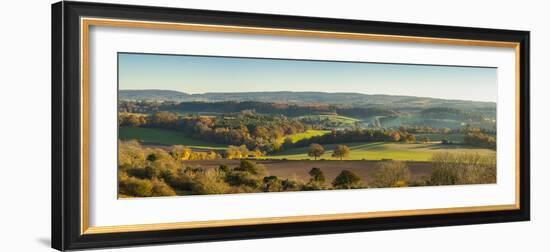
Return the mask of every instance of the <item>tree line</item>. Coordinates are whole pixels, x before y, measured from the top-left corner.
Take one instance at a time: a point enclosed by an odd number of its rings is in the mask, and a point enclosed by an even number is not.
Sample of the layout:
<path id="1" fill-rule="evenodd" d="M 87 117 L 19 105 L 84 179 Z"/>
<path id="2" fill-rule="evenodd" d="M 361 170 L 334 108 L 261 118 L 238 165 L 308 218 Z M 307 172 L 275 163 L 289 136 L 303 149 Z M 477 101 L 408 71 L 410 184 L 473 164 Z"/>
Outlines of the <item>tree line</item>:
<path id="1" fill-rule="evenodd" d="M 294 104 L 272 103 L 253 101 L 231 101 L 209 102 L 201 102 L 197 101 L 191 102 L 179 102 L 167 101 L 163 102 L 143 101 L 119 101 L 118 106 L 118 111 L 128 113 L 153 113 L 161 111 L 185 111 L 191 113 L 203 112 L 206 111 L 225 114 L 232 113 L 238 113 L 244 110 L 250 110 L 260 114 L 267 114 L 282 115 L 290 117 L 295 117 L 307 115 L 324 114 L 330 114 L 354 117 L 387 116 L 394 116 L 398 113 L 389 109 L 373 107 L 358 107 L 328 104 Z"/>
<path id="2" fill-rule="evenodd" d="M 412 143 L 417 142 L 426 143 L 430 142 L 429 136 L 423 136 L 418 139 L 415 134 L 407 131 L 407 128 L 402 128 L 399 130 L 380 128 L 356 128 L 354 129 L 334 130 L 323 135 L 318 136 L 314 136 L 310 138 L 302 139 L 294 143 L 285 141 L 284 145 L 286 148 L 303 147 L 310 146 L 314 144 L 338 144 L 358 142 L 399 142 Z M 484 132 L 487 132 L 477 128 L 467 128 L 459 131 L 464 134 L 464 143 L 468 145 L 492 149 L 496 149 L 496 137 Z M 441 144 L 453 144 L 452 142 L 445 138 L 441 142 Z M 412 130 L 416 133 L 421 131 L 416 131 Z M 431 133 L 436 132 L 433 129 Z M 444 133 L 444 130 L 439 131 Z"/>
<path id="3" fill-rule="evenodd" d="M 144 115 L 128 113 L 119 113 L 118 120 L 119 126 L 138 127 L 147 127 L 169 129 L 183 132 L 190 136 L 207 141 L 217 143 L 238 146 L 244 145 L 251 150 L 257 150 L 265 153 L 269 153 L 281 150 L 282 144 L 280 140 L 288 135 L 304 132 L 310 127 L 297 120 L 289 119 L 284 116 L 263 115 L 245 111 L 235 114 L 219 116 L 181 116 L 171 112 L 161 111 L 148 115 Z"/>
<path id="4" fill-rule="evenodd" d="M 334 130 L 321 136 L 314 136 L 310 138 L 300 140 L 294 143 L 294 147 L 304 147 L 313 144 L 337 144 L 341 143 L 364 142 L 415 142 L 416 138 L 415 135 L 405 132 L 391 129 L 377 128 L 354 128 L 356 129 Z"/>
<path id="5" fill-rule="evenodd" d="M 338 130 L 334 130 L 323 135 L 307 138 L 294 142 L 286 136 L 307 131 L 313 127 L 296 119 L 290 119 L 285 116 L 277 115 L 267 115 L 259 114 L 249 110 L 245 110 L 238 113 L 215 116 L 182 116 L 172 112 L 160 111 L 149 115 L 128 113 L 119 113 L 118 122 L 120 126 L 137 127 L 150 127 L 177 130 L 195 138 L 215 143 L 237 146 L 245 145 L 247 149 L 263 153 L 272 153 L 295 147 L 304 147 L 314 144 L 333 144 L 359 142 L 405 142 L 410 143 L 418 141 L 425 143 L 431 141 L 427 136 L 417 139 L 415 133 L 431 133 L 448 134 L 460 132 L 464 134 L 464 143 L 485 148 L 496 149 L 496 137 L 491 135 L 491 130 L 468 127 L 461 129 L 457 129 L 422 127 L 416 127 L 403 125 L 399 129 L 385 128 L 358 128 Z M 442 144 L 450 144 L 451 140 L 443 139 Z"/>
<path id="6" fill-rule="evenodd" d="M 496 149 L 496 137 L 494 136 L 489 135 L 485 133 L 479 129 L 472 128 L 468 128 L 465 132 L 464 138 L 464 142 L 469 145 L 483 147 L 485 148 Z"/>

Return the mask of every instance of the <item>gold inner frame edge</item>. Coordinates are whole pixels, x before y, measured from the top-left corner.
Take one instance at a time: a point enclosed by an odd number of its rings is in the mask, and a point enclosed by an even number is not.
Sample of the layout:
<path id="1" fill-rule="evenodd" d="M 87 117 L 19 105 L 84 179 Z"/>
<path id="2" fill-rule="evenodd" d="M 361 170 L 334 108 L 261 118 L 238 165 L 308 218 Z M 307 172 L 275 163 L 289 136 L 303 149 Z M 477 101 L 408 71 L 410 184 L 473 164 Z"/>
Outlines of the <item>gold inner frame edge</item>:
<path id="1" fill-rule="evenodd" d="M 444 214 L 512 210 L 520 209 L 520 123 L 519 119 L 520 111 L 519 105 L 520 99 L 519 93 L 520 83 L 520 54 L 519 43 L 513 42 L 425 37 L 341 32 L 253 27 L 245 26 L 212 25 L 189 23 L 178 23 L 112 19 L 91 18 L 83 17 L 80 19 L 81 57 L 81 173 L 81 235 L 92 234 L 167 230 L 246 225 L 277 224 L 284 223 L 360 219 L 405 216 Z M 149 224 L 138 224 L 114 226 L 104 226 L 90 227 L 89 222 L 89 30 L 90 26 L 120 27 L 154 29 L 195 31 L 284 36 L 310 37 L 340 39 L 350 39 L 375 41 L 421 43 L 474 46 L 514 48 L 516 60 L 515 64 L 516 88 L 516 135 L 515 204 L 426 209 L 386 211 L 355 213 L 330 214 L 276 217 L 220 220 L 181 222 Z"/>

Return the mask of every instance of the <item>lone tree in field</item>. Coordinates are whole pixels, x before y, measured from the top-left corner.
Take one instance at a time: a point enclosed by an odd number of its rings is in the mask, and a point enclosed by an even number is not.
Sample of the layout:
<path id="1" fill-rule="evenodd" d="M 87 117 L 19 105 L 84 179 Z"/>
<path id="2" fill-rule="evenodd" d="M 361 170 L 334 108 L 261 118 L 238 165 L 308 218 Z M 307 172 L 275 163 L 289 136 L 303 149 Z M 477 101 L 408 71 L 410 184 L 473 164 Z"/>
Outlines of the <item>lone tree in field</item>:
<path id="1" fill-rule="evenodd" d="M 314 167 L 309 172 L 309 174 L 311 177 L 310 181 L 315 182 L 323 183 L 325 182 L 325 178 L 324 174 L 321 169 Z"/>
<path id="2" fill-rule="evenodd" d="M 348 157 L 349 156 L 350 150 L 348 146 L 344 145 L 337 145 L 332 155 L 332 157 L 338 157 L 341 161 L 344 157 Z"/>
<path id="3" fill-rule="evenodd" d="M 315 143 L 314 143 L 310 145 L 308 153 L 308 156 L 313 157 L 314 157 L 315 160 L 319 157 L 324 154 L 325 151 L 322 145 Z"/>
<path id="4" fill-rule="evenodd" d="M 342 170 L 342 172 L 333 180 L 332 184 L 334 188 L 339 189 L 349 189 L 360 186 L 360 177 L 354 173 L 348 170 Z"/>

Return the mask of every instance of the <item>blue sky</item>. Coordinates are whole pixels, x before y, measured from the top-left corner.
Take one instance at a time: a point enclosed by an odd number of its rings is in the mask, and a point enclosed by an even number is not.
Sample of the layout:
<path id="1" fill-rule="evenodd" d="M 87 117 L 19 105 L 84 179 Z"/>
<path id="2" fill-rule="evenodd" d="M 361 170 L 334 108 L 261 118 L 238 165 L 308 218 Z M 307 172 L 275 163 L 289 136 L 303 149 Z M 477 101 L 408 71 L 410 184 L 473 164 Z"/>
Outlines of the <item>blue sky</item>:
<path id="1" fill-rule="evenodd" d="M 453 99 L 497 102 L 497 68 L 443 66 L 338 62 L 247 58 L 216 57 L 119 53 L 119 89 L 155 89 L 174 90 L 189 93 L 222 92 L 292 91 L 351 92 L 370 94 L 404 95 Z"/>

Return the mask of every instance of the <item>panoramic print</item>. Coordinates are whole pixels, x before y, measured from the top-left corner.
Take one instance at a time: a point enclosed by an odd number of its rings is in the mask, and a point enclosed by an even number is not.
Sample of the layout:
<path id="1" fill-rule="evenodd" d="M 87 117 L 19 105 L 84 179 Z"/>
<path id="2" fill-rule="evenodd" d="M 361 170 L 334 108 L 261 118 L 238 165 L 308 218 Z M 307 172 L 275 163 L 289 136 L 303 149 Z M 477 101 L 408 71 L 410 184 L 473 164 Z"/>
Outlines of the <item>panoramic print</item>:
<path id="1" fill-rule="evenodd" d="M 497 69 L 488 67 L 398 64 L 334 61 L 129 53 L 118 53 L 118 198 L 273 192 L 408 187 L 496 183 L 496 125 Z"/>

